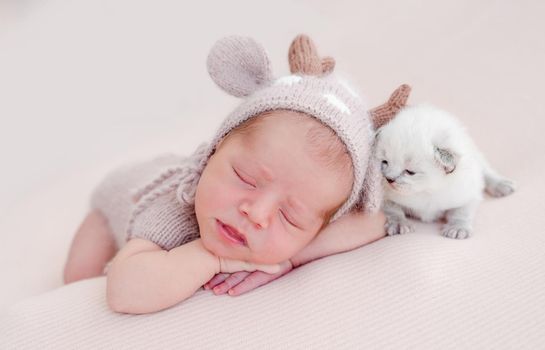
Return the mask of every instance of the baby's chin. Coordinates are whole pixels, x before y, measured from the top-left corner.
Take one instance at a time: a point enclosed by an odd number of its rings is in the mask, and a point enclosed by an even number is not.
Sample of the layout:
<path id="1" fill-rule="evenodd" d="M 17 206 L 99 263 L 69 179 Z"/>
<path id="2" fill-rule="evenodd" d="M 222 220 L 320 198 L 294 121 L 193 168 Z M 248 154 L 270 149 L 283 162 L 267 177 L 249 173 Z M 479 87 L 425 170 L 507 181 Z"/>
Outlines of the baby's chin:
<path id="1" fill-rule="evenodd" d="M 202 243 L 206 249 L 217 257 L 221 257 L 227 259 L 241 260 L 241 256 L 235 256 L 232 251 L 230 251 L 223 246 L 220 241 L 219 243 L 215 238 L 205 234 L 204 237 L 201 233 L 201 239 Z"/>
<path id="2" fill-rule="evenodd" d="M 265 252 L 248 250 L 247 246 L 245 251 L 240 251 L 232 250 L 226 247 L 219 241 L 218 241 L 214 235 L 207 235 L 205 232 L 204 237 L 201 232 L 201 241 L 206 249 L 216 256 L 228 259 L 239 260 L 257 264 L 277 264 L 289 259 L 283 255 L 285 254 L 274 254 L 269 251 Z"/>
<path id="3" fill-rule="evenodd" d="M 217 234 L 215 230 L 215 226 L 210 222 L 203 222 L 205 223 L 199 221 L 199 233 L 201 241 L 205 248 L 209 251 L 215 255 L 227 258 L 232 258 L 224 255 L 227 253 L 221 243 L 218 239 Z"/>

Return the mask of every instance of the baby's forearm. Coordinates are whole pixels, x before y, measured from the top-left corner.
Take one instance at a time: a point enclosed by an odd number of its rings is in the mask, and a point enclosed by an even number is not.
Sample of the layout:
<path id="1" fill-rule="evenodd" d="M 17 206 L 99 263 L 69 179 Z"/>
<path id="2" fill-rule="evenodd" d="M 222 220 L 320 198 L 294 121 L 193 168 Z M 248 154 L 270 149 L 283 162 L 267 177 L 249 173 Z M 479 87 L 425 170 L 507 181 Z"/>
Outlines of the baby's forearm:
<path id="1" fill-rule="evenodd" d="M 351 250 L 372 242 L 377 240 L 385 236 L 384 226 L 385 222 L 385 217 L 383 213 L 379 212 L 375 214 L 367 214 L 360 212 L 351 212 L 325 227 L 309 244 L 293 257 L 290 260 L 294 267 L 304 264 L 316 259 L 327 256 Z"/>
<path id="2" fill-rule="evenodd" d="M 200 239 L 191 242 L 175 248 L 169 251 L 162 250 L 146 251 L 129 256 L 118 261 L 114 260 L 108 271 L 108 302 L 113 311 L 138 314 L 155 312 L 170 307 L 191 296 L 203 285 L 211 279 L 219 270 L 218 258 L 204 248 Z"/>

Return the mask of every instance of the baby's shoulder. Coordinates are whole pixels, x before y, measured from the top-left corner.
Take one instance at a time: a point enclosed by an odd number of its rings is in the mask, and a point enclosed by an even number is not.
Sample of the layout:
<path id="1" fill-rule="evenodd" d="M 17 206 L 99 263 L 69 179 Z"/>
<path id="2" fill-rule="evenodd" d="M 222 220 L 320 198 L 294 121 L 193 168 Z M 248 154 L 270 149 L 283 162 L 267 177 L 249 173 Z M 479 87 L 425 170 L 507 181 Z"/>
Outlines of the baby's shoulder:
<path id="1" fill-rule="evenodd" d="M 138 202 L 131 215 L 127 231 L 130 238 L 139 237 L 152 241 L 162 247 L 163 249 L 168 250 L 186 243 L 199 237 L 198 225 L 194 211 L 194 207 L 185 205 L 178 201 L 175 189 L 142 198 L 142 202 Z"/>
<path id="2" fill-rule="evenodd" d="M 185 173 L 185 157 L 171 154 L 165 154 L 150 160 L 148 164 L 155 176 L 144 185 L 134 191 L 133 198 L 135 205 L 128 224 L 128 230 L 129 238 L 138 237 L 150 240 L 168 250 L 185 243 L 198 237 L 198 227 L 193 206 L 179 199 L 179 188 Z"/>

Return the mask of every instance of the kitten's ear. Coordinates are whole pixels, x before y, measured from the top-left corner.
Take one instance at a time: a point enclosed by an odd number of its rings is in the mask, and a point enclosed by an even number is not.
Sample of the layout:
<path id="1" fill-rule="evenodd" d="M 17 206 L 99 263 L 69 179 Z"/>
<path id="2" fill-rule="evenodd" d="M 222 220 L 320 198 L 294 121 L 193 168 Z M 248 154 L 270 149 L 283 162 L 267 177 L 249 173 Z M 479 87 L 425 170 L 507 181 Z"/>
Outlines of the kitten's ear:
<path id="1" fill-rule="evenodd" d="M 458 164 L 459 156 L 454 152 L 446 148 L 441 148 L 437 146 L 434 146 L 434 157 L 436 161 L 444 170 L 445 174 L 449 174 L 453 172 L 456 168 L 457 162 Z"/>

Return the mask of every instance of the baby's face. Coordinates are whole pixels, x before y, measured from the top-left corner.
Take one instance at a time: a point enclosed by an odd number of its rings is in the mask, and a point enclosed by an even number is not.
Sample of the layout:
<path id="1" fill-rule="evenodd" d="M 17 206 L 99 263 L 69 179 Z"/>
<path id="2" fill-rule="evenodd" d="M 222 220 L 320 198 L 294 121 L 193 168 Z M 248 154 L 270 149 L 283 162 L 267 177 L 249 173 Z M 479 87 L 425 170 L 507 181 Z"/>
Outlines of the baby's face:
<path id="1" fill-rule="evenodd" d="M 309 155 L 305 143 L 303 126 L 293 122 L 293 117 L 280 114 L 260 127 L 255 137 L 244 135 L 235 135 L 226 139 L 210 159 L 202 174 L 196 191 L 195 208 L 202 241 L 206 248 L 218 256 L 258 263 L 277 263 L 289 259 L 310 242 L 322 227 L 326 213 L 340 206 L 350 194 L 352 184 L 350 176 L 339 176 L 338 170 L 329 169 Z"/>

